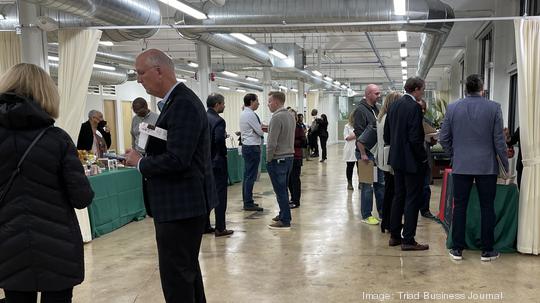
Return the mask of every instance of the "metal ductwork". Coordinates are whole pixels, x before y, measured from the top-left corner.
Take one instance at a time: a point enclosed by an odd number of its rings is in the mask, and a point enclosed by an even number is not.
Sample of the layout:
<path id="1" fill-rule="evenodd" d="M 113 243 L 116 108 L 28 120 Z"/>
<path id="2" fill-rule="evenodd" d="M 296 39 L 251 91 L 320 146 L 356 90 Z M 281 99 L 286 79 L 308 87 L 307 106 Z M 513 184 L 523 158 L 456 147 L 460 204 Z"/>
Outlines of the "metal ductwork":
<path id="1" fill-rule="evenodd" d="M 127 71 L 125 70 L 118 69 L 115 71 L 106 71 L 95 69 L 93 68 L 89 84 L 94 85 L 119 85 L 125 83 L 128 79 Z M 49 69 L 50 75 L 54 78 L 58 78 L 58 63 L 54 62 L 49 62 Z"/>
<path id="2" fill-rule="evenodd" d="M 414 23 L 392 24 L 360 25 L 351 23 L 366 22 L 441 19 L 453 19 L 454 15 L 452 8 L 439 0 L 408 0 L 407 16 L 397 16 L 393 14 L 393 0 L 298 0 L 294 1 L 282 0 L 230 0 L 222 7 L 206 5 L 203 8 L 209 19 L 205 20 L 199 20 L 184 15 L 183 22 L 188 25 L 218 25 L 221 33 L 241 32 L 246 33 L 267 33 L 271 32 L 290 33 L 333 32 L 374 32 L 402 30 L 412 32 L 419 32 L 425 34 L 421 47 L 422 52 L 418 64 L 417 75 L 425 78 L 447 37 L 452 27 L 453 23 Z M 218 46 L 206 41 L 207 35 L 212 35 L 212 29 L 197 28 L 181 30 L 183 35 L 195 37 L 223 50 L 230 51 L 231 47 L 223 45 Z M 231 53 L 249 58 L 250 53 L 239 51 Z M 242 28 L 233 27 L 227 28 L 227 25 L 247 25 Z M 281 27 L 264 27 L 265 24 L 272 25 L 281 24 Z M 306 24 L 318 24 L 317 28 Z M 341 25 L 348 22 L 352 25 Z M 252 26 L 254 23 L 261 26 Z"/>
<path id="3" fill-rule="evenodd" d="M 123 26 L 138 25 L 161 25 L 161 15 L 158 3 L 154 0 L 43 0 L 23 0 L 41 6 L 41 15 L 48 17 L 56 21 L 60 27 L 85 27 L 99 25 Z M 102 36 L 102 40 L 121 41 L 137 40 L 150 37 L 156 33 L 158 29 L 123 29 L 119 30 L 104 30 Z M 14 24 L 0 21 L 0 29 L 14 29 Z M 18 24 L 18 19 L 16 13 L 15 5 L 11 5 L 10 12 L 10 16 L 15 16 L 16 24 Z"/>

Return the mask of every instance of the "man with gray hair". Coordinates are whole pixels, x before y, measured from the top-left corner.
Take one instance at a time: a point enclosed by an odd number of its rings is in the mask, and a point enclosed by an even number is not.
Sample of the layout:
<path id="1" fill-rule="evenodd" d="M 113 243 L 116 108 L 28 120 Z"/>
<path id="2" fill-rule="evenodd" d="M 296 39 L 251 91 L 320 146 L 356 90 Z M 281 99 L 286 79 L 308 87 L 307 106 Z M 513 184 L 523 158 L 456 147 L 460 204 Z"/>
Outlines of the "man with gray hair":
<path id="1" fill-rule="evenodd" d="M 139 134 L 140 136 L 139 125 L 144 122 L 151 125 L 155 125 L 159 116 L 158 114 L 153 112 L 149 110 L 147 102 L 144 98 L 138 97 L 132 103 L 132 109 L 135 115 L 132 119 L 131 129 L 132 143 L 132 148 L 143 154 L 145 153 L 145 149 L 139 146 L 138 144 Z"/>
<path id="2" fill-rule="evenodd" d="M 98 155 L 104 152 L 110 147 L 111 143 L 111 135 L 106 125 L 107 122 L 104 119 L 102 113 L 96 110 L 90 110 L 88 114 L 88 121 L 82 123 L 77 142 L 77 150 L 85 150 L 94 152 L 95 155 Z"/>

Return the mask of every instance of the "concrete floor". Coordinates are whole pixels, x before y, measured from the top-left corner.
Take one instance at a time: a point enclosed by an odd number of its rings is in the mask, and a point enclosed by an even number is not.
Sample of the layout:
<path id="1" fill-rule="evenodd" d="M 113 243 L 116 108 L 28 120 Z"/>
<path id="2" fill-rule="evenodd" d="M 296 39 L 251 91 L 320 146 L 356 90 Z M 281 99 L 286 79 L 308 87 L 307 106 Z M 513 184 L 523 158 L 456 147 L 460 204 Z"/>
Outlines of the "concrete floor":
<path id="1" fill-rule="evenodd" d="M 446 235 L 440 224 L 420 217 L 417 232 L 417 241 L 430 244 L 430 250 L 423 252 L 406 252 L 388 246 L 388 235 L 381 233 L 379 227 L 364 225 L 359 218 L 359 190 L 346 191 L 345 165 L 341 160 L 341 145 L 329 146 L 329 160 L 323 164 L 316 161 L 305 162 L 302 175 L 302 207 L 292 211 L 294 225 L 290 231 L 272 231 L 266 226 L 277 213 L 277 205 L 268 176 L 264 173 L 255 187 L 256 201 L 266 209 L 263 213 L 245 212 L 241 210 L 241 183 L 229 188 L 227 227 L 236 231 L 230 238 L 218 238 L 208 235 L 204 235 L 200 257 L 208 302 L 403 302 L 407 301 L 450 302 L 459 301 L 540 302 L 537 289 L 540 278 L 540 263 L 538 258 L 519 254 L 506 254 L 492 263 L 481 263 L 479 251 L 464 251 L 465 260 L 458 263 L 450 260 L 445 245 Z M 160 285 L 153 225 L 149 218 L 129 225 L 85 245 L 86 280 L 74 290 L 74 302 L 87 303 L 159 303 L 164 301 Z M 440 188 L 437 184 L 432 187 L 431 210 L 437 214 Z M 493 300 L 481 300 L 488 293 Z M 432 296 L 424 298 L 424 292 Z M 472 291 L 475 298 L 469 299 Z"/>

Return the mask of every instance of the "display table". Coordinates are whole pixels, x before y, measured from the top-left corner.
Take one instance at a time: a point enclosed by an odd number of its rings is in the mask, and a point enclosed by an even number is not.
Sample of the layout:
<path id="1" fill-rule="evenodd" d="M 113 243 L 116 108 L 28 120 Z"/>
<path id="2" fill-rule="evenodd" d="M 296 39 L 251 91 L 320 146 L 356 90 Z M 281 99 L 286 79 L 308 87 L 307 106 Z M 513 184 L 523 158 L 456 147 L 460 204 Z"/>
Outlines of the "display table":
<path id="1" fill-rule="evenodd" d="M 494 233 L 495 242 L 494 249 L 503 252 L 515 252 L 518 223 L 518 216 L 519 194 L 517 185 L 513 184 L 507 185 L 498 185 L 496 190 L 495 205 L 496 223 Z M 481 250 L 481 221 L 479 197 L 476 185 L 473 185 L 470 195 L 467 211 L 467 219 L 465 237 L 466 244 L 470 250 Z M 449 232 L 446 244 L 447 248 L 451 248 L 453 244 L 452 239 L 451 225 L 453 212 L 453 190 L 451 170 L 447 169 L 444 174 L 444 182 L 441 197 L 440 211 L 438 216 L 442 223 Z"/>
<path id="2" fill-rule="evenodd" d="M 132 221 L 137 221 L 142 219 L 146 216 L 146 212 L 143 199 L 141 174 L 135 169 L 129 168 L 116 170 L 108 171 L 98 175 L 89 177 L 90 184 L 95 194 L 93 202 L 88 208 L 92 237 L 95 238 L 108 233 L 121 227 Z"/>

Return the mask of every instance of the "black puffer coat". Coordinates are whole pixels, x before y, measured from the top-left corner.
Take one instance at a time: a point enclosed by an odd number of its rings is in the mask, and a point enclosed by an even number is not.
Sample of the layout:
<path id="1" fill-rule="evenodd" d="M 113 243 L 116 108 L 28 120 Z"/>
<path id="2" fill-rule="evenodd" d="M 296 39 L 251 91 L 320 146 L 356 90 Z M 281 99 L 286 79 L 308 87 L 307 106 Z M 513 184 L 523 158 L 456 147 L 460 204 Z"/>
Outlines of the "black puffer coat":
<path id="1" fill-rule="evenodd" d="M 82 239 L 74 208 L 82 209 L 91 203 L 94 195 L 78 158 L 74 144 L 68 134 L 59 128 L 50 128 L 34 147 L 22 165 L 21 173 L 17 176 L 4 202 L 0 207 L 0 288 L 15 291 L 55 291 L 67 289 L 81 283 L 84 278 L 84 260 Z M 5 184 L 15 168 L 21 156 L 42 128 L 53 125 L 54 121 L 36 102 L 11 94 L 1 94 L 0 99 L 0 187 Z"/>

